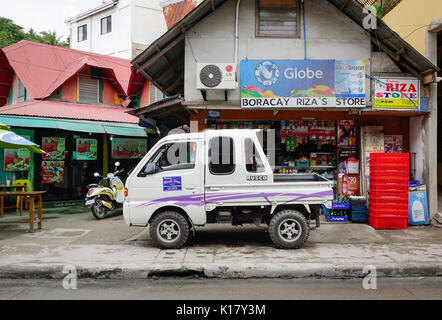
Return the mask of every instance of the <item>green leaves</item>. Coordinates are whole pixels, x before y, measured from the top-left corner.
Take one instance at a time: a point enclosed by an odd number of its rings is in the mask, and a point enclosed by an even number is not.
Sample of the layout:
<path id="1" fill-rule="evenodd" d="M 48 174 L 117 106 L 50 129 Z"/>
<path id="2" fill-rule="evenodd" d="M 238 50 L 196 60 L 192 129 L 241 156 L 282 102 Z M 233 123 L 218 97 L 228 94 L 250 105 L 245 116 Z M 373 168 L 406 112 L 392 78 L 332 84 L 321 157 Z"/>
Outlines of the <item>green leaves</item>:
<path id="1" fill-rule="evenodd" d="M 58 36 L 55 30 L 51 31 L 49 30 L 38 33 L 31 27 L 28 32 L 25 32 L 23 27 L 19 25 L 13 23 L 13 21 L 7 18 L 0 17 L 0 48 L 3 48 L 9 46 L 22 40 L 26 40 L 58 46 L 69 47 L 69 41 L 62 41 L 62 36 Z"/>

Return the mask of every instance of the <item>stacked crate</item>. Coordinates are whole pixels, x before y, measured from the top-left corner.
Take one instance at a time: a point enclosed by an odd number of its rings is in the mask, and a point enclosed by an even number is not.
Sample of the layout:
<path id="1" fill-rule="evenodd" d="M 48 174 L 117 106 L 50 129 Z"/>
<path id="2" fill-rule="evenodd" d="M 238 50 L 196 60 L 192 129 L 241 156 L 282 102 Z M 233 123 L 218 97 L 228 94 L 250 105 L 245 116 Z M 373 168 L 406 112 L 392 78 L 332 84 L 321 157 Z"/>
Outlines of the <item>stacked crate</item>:
<path id="1" fill-rule="evenodd" d="M 409 174 L 409 154 L 403 153 L 370 153 L 369 199 L 369 217 L 370 225 L 376 229 L 406 229 L 408 218 L 408 196 Z"/>
<path id="2" fill-rule="evenodd" d="M 365 197 L 359 197 L 353 196 L 355 197 L 349 197 L 351 213 L 351 220 L 354 222 L 368 222 L 368 216 Z"/>

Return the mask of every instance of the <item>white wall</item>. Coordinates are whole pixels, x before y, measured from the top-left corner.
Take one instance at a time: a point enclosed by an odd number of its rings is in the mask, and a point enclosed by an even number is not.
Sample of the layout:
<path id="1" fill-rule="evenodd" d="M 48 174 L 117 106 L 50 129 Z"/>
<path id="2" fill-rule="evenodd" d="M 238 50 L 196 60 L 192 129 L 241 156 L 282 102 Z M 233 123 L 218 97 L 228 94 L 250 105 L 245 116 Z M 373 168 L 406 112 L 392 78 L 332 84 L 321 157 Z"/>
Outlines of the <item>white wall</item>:
<path id="1" fill-rule="evenodd" d="M 137 50 L 144 50 L 166 30 L 164 18 L 161 7 L 159 6 L 160 0 L 120 0 L 117 5 L 80 21 L 71 24 L 71 48 L 91 52 L 114 56 L 128 59 L 132 59 Z M 101 32 L 101 19 L 110 15 L 112 16 L 112 32 L 102 35 Z M 77 28 L 86 23 L 88 27 L 88 39 L 81 42 L 77 42 Z"/>
<path id="2" fill-rule="evenodd" d="M 132 12 L 133 16 L 132 25 L 132 42 L 135 47 L 132 51 L 134 57 L 145 49 L 158 38 L 167 30 L 162 8 L 161 8 L 160 4 L 163 0 L 132 0 Z"/>
<path id="3" fill-rule="evenodd" d="M 370 71 L 371 42 L 364 30 L 325 0 L 310 0 L 305 2 L 306 29 L 307 39 L 307 59 L 367 60 L 367 67 Z M 196 88 L 196 62 L 234 62 L 234 38 L 236 1 L 230 0 L 186 33 L 185 60 L 185 101 L 203 101 L 201 94 Z M 304 42 L 302 32 L 300 38 L 255 38 L 255 0 L 242 0 L 240 8 L 239 39 L 239 52 L 238 63 L 245 59 L 271 59 L 275 60 L 304 59 Z M 224 92 L 214 93 L 208 91 L 208 100 L 224 100 Z M 240 93 L 239 89 L 229 93 L 229 100 L 240 101 Z M 194 57 L 190 48 L 189 41 L 193 49 Z M 239 67 L 238 65 L 238 80 L 240 80 Z"/>

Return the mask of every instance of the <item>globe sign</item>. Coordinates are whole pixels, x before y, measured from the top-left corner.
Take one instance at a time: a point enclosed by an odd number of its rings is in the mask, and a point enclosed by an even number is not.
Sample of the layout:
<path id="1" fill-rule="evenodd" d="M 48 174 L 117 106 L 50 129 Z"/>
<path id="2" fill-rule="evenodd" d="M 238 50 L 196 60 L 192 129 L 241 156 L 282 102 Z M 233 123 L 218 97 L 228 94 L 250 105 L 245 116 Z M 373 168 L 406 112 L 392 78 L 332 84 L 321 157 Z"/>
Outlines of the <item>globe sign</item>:
<path id="1" fill-rule="evenodd" d="M 258 82 L 266 86 L 274 85 L 278 80 L 279 79 L 280 73 L 277 65 L 270 61 L 266 61 L 257 65 L 255 71 L 255 77 Z"/>

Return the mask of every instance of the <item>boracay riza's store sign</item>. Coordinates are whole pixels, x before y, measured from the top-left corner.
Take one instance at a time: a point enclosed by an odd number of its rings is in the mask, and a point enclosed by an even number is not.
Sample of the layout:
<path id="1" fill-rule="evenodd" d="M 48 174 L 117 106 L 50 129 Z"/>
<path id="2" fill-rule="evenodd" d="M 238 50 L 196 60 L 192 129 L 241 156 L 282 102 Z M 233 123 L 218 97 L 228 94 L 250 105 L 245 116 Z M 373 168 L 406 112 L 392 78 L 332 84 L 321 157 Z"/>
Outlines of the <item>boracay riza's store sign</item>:
<path id="1" fill-rule="evenodd" d="M 348 60 L 344 61 L 330 60 L 280 60 L 276 61 L 266 60 L 242 60 L 241 65 L 241 107 L 249 108 L 320 107 L 366 107 L 365 72 L 365 60 Z"/>

